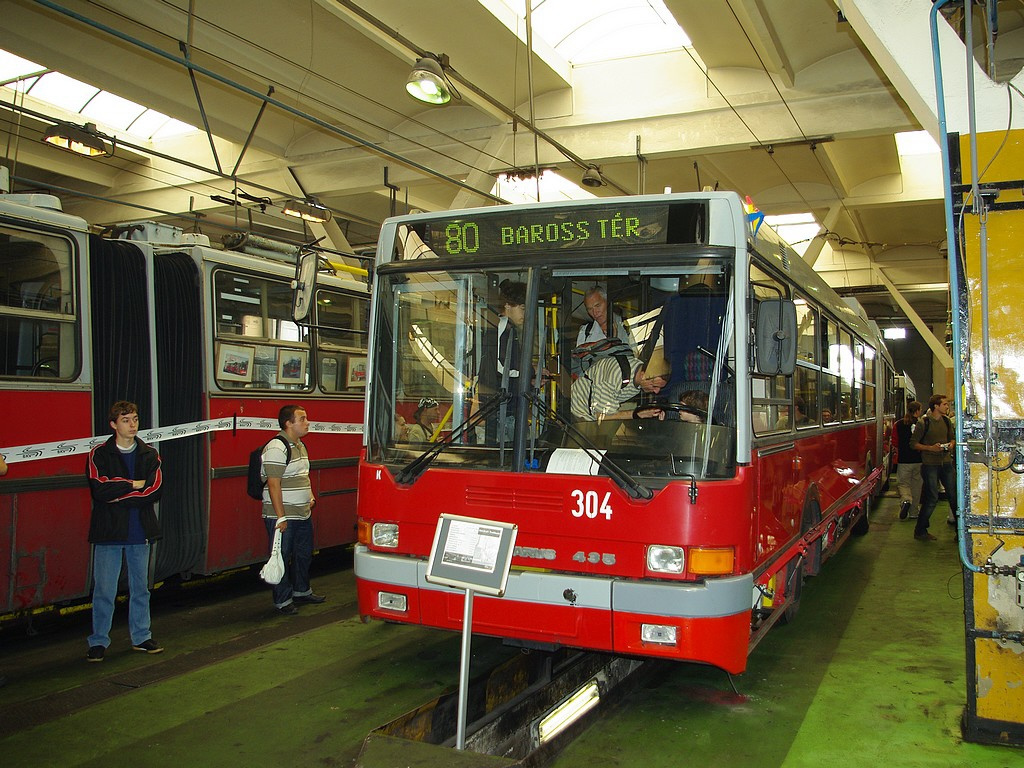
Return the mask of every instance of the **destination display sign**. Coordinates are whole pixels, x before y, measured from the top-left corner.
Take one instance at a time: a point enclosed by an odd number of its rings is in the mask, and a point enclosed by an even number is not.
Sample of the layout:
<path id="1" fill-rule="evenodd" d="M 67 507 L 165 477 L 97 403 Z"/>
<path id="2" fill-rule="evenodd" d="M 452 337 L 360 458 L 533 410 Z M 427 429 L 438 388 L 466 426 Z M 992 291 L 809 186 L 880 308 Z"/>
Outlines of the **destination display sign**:
<path id="1" fill-rule="evenodd" d="M 420 234 L 423 240 L 433 252 L 440 256 L 520 255 L 530 253 L 571 249 L 609 250 L 666 243 L 669 230 L 669 204 L 650 205 L 587 206 L 514 210 L 498 209 L 469 216 L 463 215 L 426 222 Z"/>

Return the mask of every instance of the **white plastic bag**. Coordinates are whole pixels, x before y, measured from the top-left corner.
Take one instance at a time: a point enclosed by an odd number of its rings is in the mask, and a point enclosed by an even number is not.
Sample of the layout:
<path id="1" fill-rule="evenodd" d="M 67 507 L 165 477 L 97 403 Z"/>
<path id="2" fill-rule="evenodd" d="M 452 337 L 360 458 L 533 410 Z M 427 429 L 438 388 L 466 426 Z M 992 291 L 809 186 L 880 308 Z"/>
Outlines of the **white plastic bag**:
<path id="1" fill-rule="evenodd" d="M 260 571 L 260 577 L 269 584 L 274 585 L 280 583 L 285 573 L 285 567 L 281 553 L 282 539 L 282 532 L 280 528 L 276 528 L 273 541 L 271 554 L 267 562 Z"/>

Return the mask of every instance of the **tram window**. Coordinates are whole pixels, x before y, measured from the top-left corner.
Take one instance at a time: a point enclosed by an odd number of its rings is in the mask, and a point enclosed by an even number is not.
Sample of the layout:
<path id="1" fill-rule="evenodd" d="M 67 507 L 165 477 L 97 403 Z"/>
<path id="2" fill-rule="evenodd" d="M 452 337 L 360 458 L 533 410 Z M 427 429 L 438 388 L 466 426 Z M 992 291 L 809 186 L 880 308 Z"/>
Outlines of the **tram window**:
<path id="1" fill-rule="evenodd" d="M 804 414 L 802 418 L 798 416 L 797 427 L 816 426 L 819 422 L 818 393 L 818 370 L 798 365 L 795 372 L 795 399 L 799 410 Z M 802 402 L 803 408 L 799 407 Z"/>
<path id="2" fill-rule="evenodd" d="M 319 290 L 316 297 L 317 347 L 317 357 L 320 387 L 327 392 L 348 392 L 361 393 L 366 383 L 367 328 L 369 303 L 366 299 L 334 291 Z"/>
<path id="3" fill-rule="evenodd" d="M 309 361 L 309 335 L 307 329 L 296 324 L 291 318 L 292 293 L 288 282 L 222 270 L 214 273 L 216 333 L 215 379 L 222 389 L 308 390 L 312 381 Z"/>
<path id="4" fill-rule="evenodd" d="M 840 407 L 840 388 L 838 375 L 823 372 L 821 379 L 821 397 L 822 423 L 827 424 L 838 422 L 841 416 Z"/>
<path id="5" fill-rule="evenodd" d="M 78 325 L 71 243 L 63 238 L 0 227 L 0 376 L 69 380 L 76 374 L 78 359 Z"/>
<path id="6" fill-rule="evenodd" d="M 817 311 L 806 303 L 806 300 L 797 298 L 796 303 L 796 308 L 798 335 L 797 342 L 797 359 L 809 363 L 817 363 L 816 344 Z"/>
<path id="7" fill-rule="evenodd" d="M 756 435 L 767 434 L 789 430 L 791 423 L 790 411 L 792 402 L 790 387 L 792 376 L 758 376 L 752 378 L 752 424 Z"/>
<path id="8" fill-rule="evenodd" d="M 837 374 L 840 370 L 839 337 L 839 329 L 837 323 L 824 315 L 821 320 L 821 341 L 822 345 L 821 364 L 823 368 Z"/>

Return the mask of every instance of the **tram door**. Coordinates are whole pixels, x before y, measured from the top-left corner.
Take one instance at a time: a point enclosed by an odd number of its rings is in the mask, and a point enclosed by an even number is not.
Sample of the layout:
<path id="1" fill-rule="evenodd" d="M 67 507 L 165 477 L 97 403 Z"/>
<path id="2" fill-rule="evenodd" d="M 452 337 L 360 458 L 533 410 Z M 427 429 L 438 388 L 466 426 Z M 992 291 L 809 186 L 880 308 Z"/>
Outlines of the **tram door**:
<path id="1" fill-rule="evenodd" d="M 90 236 L 92 322 L 93 424 L 95 435 L 110 433 L 108 409 L 117 400 L 135 401 L 140 411 L 140 430 L 159 425 L 184 424 L 203 420 L 201 296 L 198 267 L 187 253 L 154 253 L 151 246 Z M 205 465 L 203 437 L 197 436 L 165 441 L 157 446 L 163 461 L 163 492 L 158 506 L 164 537 L 154 545 L 153 580 L 159 581 L 175 573 L 196 571 L 202 563 L 205 535 L 203 470 Z"/>

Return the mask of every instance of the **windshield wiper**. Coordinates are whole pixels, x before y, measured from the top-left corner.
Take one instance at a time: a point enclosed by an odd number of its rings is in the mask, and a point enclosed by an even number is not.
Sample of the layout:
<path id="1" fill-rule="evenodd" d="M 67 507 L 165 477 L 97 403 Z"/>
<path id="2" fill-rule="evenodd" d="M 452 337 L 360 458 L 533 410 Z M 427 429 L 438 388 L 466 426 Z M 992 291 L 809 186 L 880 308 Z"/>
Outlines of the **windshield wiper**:
<path id="1" fill-rule="evenodd" d="M 607 471 L 612 480 L 630 496 L 635 499 L 650 500 L 654 495 L 652 490 L 636 481 L 632 476 L 604 454 L 569 421 L 552 409 L 533 392 L 526 394 L 527 399 L 534 403 L 546 416 L 559 424 L 567 435 L 594 461 Z"/>
<path id="2" fill-rule="evenodd" d="M 413 485 L 436 458 L 454 442 L 469 430 L 475 427 L 498 410 L 501 405 L 510 399 L 510 393 L 506 390 L 500 390 L 485 401 L 478 411 L 456 427 L 447 435 L 429 448 L 395 474 L 395 482 L 400 485 Z"/>

